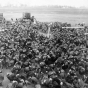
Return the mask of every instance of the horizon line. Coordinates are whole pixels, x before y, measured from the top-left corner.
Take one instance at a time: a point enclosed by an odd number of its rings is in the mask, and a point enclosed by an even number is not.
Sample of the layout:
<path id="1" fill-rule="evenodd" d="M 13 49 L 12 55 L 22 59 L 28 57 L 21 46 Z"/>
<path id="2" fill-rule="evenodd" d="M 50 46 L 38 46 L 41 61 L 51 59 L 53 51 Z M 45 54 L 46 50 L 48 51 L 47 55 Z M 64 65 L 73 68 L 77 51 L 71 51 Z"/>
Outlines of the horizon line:
<path id="1" fill-rule="evenodd" d="M 87 6 L 78 6 L 80 7 L 66 5 L 36 5 L 34 6 L 35 5 L 30 6 L 32 5 L 20 4 L 19 6 L 17 5 L 9 4 L 2 6 L 0 3 L 0 7 L 62 7 L 75 8 L 88 8 Z"/>

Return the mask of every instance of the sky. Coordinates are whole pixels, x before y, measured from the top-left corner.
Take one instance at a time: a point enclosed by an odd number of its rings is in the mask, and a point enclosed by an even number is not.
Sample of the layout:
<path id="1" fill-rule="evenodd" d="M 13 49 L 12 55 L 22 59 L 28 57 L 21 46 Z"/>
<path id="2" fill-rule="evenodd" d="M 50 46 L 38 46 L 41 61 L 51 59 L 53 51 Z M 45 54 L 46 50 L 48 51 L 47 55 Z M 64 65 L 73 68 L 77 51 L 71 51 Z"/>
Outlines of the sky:
<path id="1" fill-rule="evenodd" d="M 55 5 L 68 6 L 79 7 L 83 7 L 81 6 L 86 7 L 88 7 L 88 0 L 0 0 L 0 5 L 3 6 L 11 4 L 14 5 L 20 6 L 22 4 L 26 4 L 28 6 L 41 6 L 44 5 L 42 6 L 48 5 L 46 6 L 51 5 Z"/>

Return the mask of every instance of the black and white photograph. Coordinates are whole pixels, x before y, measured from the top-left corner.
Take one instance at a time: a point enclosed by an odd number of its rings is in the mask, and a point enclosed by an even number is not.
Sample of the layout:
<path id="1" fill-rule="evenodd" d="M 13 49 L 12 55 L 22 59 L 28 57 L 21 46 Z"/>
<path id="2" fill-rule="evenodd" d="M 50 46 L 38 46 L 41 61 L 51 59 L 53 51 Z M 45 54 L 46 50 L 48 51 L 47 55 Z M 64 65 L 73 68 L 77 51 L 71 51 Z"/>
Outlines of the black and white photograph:
<path id="1" fill-rule="evenodd" d="M 88 0 L 0 0 L 0 88 L 88 88 Z"/>

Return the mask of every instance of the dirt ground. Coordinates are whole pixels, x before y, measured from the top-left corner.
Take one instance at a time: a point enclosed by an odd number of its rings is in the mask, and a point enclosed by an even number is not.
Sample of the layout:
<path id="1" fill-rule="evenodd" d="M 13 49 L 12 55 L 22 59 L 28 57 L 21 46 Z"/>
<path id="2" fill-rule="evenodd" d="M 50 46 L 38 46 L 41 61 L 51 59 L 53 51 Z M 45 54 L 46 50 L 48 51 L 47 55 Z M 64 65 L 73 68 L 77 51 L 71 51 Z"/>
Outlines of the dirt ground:
<path id="1" fill-rule="evenodd" d="M 3 69 L 2 72 L 4 76 L 3 87 L 3 88 L 7 88 L 6 87 L 10 82 L 6 76 L 7 73 L 12 72 L 8 69 Z M 0 86 L 0 88 L 1 88 L 1 87 Z"/>
<path id="2" fill-rule="evenodd" d="M 3 69 L 2 72 L 4 76 L 3 86 L 0 86 L 0 88 L 6 88 L 6 87 L 10 82 L 6 76 L 6 74 L 11 72 L 10 69 Z M 31 85 L 27 86 L 29 87 L 24 86 L 23 88 L 35 88 Z"/>

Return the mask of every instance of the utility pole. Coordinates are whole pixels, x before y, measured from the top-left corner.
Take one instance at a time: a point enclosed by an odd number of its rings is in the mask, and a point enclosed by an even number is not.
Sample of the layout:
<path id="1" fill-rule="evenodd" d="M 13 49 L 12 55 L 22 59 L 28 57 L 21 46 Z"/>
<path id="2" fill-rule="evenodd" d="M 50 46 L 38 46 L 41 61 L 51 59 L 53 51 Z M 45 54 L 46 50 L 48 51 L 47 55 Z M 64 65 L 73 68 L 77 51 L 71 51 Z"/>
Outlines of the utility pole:
<path id="1" fill-rule="evenodd" d="M 50 31 L 50 30 L 52 23 L 48 24 L 48 30 L 47 37 L 50 38 L 50 34 L 51 36 Z"/>

